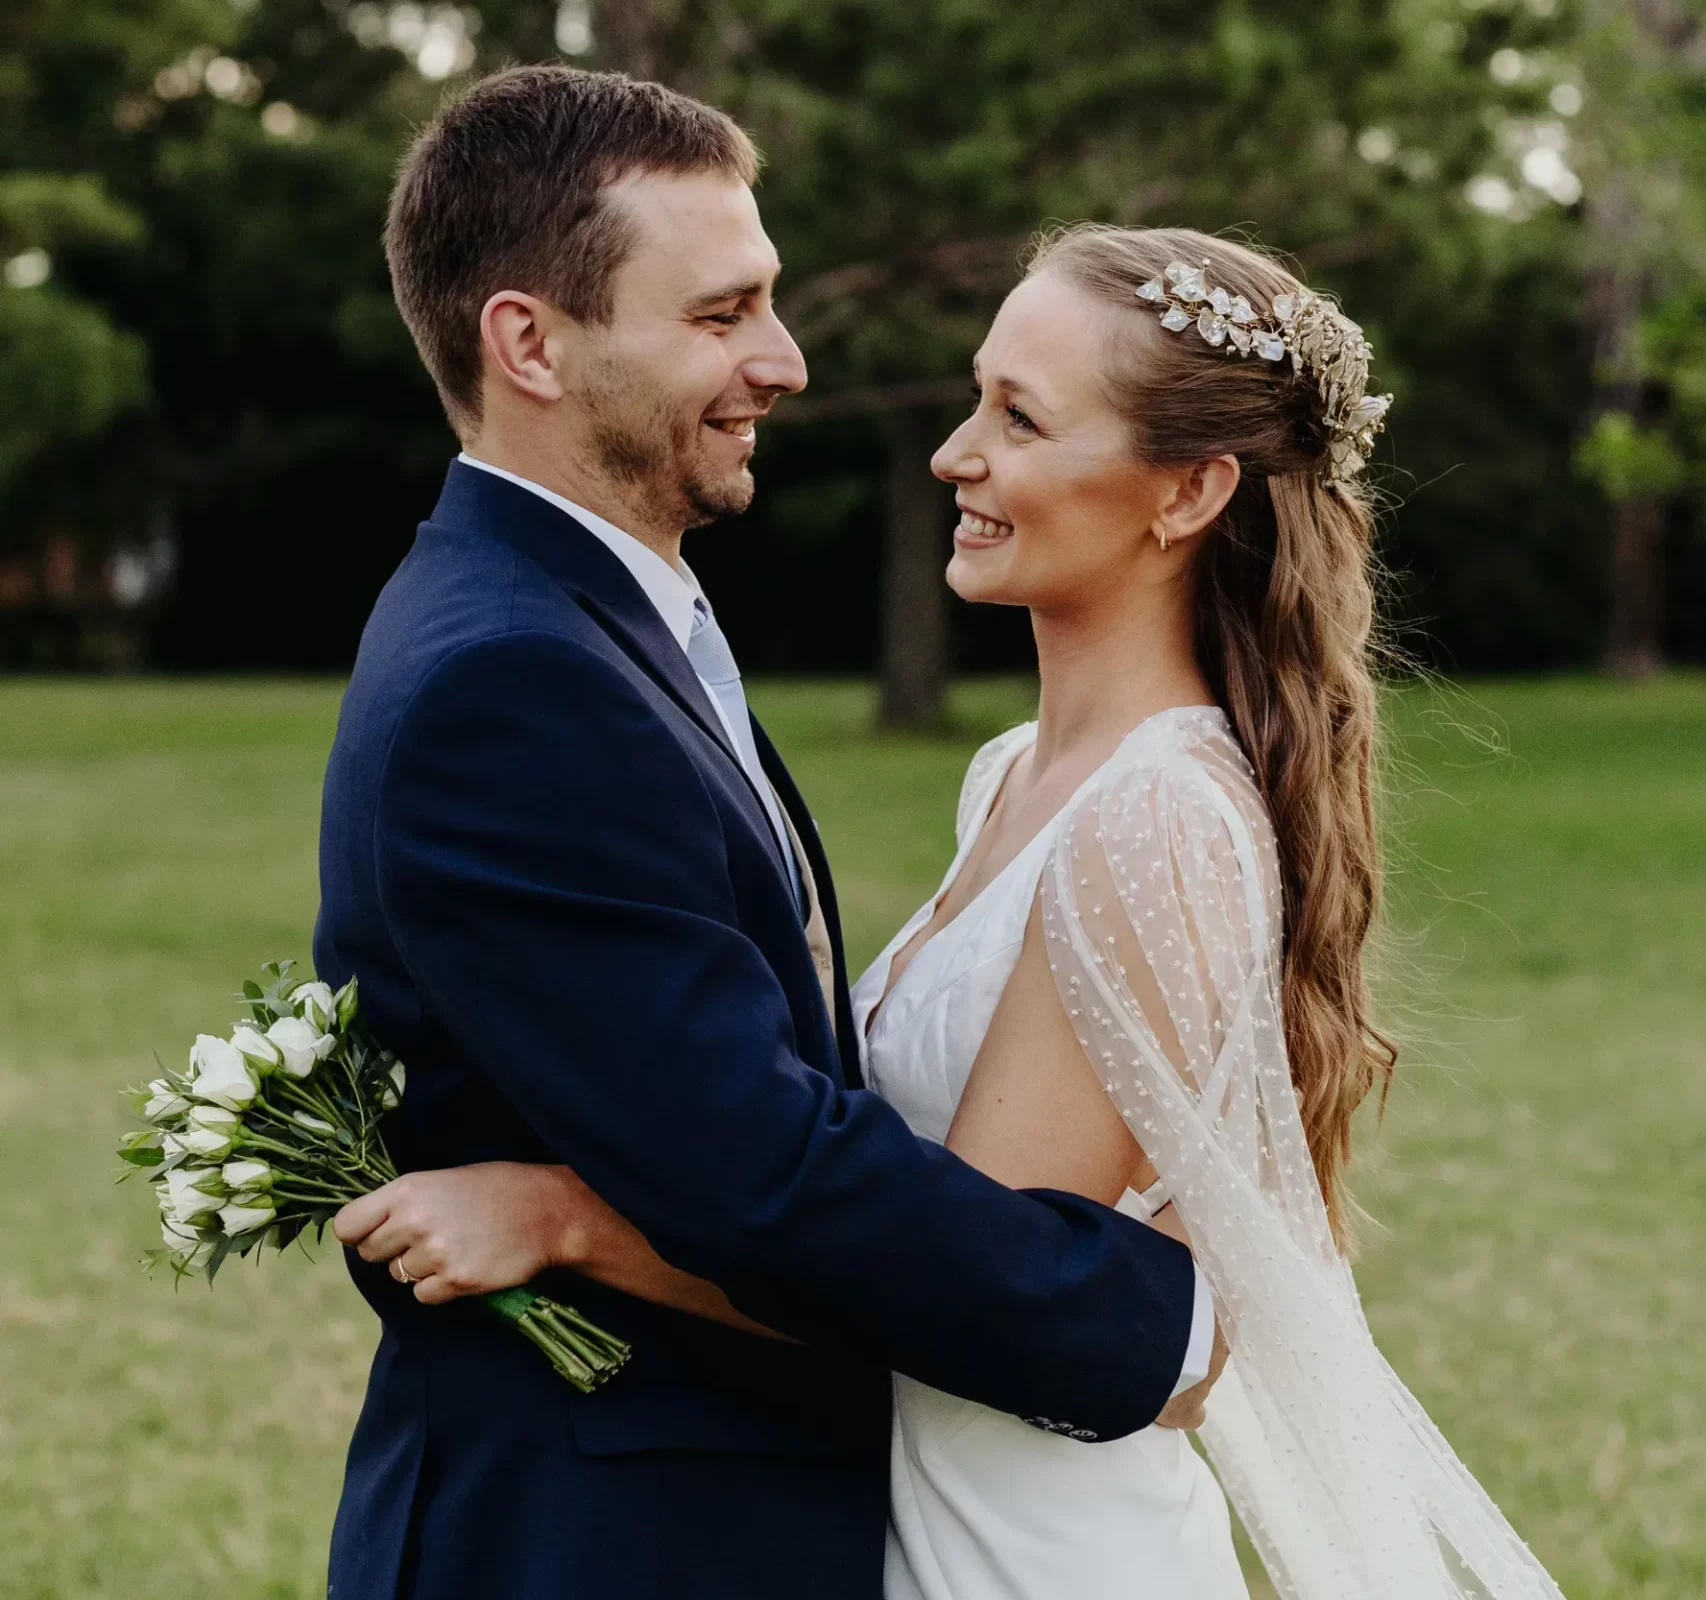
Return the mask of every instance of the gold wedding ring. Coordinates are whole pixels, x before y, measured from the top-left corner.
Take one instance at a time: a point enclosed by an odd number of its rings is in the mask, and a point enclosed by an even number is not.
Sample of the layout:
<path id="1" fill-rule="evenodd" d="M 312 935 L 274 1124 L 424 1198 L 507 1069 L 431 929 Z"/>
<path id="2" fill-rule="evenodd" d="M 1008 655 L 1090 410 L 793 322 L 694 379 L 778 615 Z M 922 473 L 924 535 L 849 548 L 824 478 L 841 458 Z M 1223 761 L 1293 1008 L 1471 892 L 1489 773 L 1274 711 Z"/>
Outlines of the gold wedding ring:
<path id="1" fill-rule="evenodd" d="M 411 1275 L 403 1264 L 401 1256 L 392 1259 L 390 1263 L 390 1275 L 400 1284 L 406 1286 L 414 1284 L 417 1280 Z"/>

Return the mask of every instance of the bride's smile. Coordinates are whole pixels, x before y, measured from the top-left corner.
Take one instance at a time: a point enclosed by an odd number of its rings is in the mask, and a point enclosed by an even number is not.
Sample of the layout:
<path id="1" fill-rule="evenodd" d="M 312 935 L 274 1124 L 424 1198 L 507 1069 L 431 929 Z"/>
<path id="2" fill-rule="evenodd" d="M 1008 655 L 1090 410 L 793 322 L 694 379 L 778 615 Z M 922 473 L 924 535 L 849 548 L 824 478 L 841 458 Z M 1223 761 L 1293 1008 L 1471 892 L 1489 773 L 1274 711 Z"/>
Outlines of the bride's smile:
<path id="1" fill-rule="evenodd" d="M 1109 308 L 1057 275 L 1041 274 L 1024 281 L 1006 300 L 974 362 L 976 408 L 936 453 L 932 470 L 957 486 L 960 515 L 947 582 L 965 601 L 1054 609 L 1077 606 L 1086 595 L 1106 596 L 1175 569 L 1150 537 L 1151 525 L 1176 488 L 1175 475 L 1145 463 L 1134 449 L 1131 430 L 1111 400 L 1103 375 L 1110 343 L 1132 341 Z"/>

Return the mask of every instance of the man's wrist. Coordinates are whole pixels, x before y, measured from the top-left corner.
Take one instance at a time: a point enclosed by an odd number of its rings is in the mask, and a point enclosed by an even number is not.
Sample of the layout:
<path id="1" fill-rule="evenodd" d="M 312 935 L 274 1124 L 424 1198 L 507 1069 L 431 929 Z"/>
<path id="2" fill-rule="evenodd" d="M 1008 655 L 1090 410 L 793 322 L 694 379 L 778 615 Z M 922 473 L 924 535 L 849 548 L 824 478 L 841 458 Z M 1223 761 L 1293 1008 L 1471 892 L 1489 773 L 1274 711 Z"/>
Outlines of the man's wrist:
<path id="1" fill-rule="evenodd" d="M 601 1225 L 606 1221 L 603 1207 L 587 1205 L 584 1186 L 570 1168 L 554 1166 L 540 1169 L 546 1180 L 546 1189 L 541 1198 L 542 1208 L 554 1220 L 546 1265 L 572 1269 L 587 1274 L 609 1255 L 609 1241 Z"/>

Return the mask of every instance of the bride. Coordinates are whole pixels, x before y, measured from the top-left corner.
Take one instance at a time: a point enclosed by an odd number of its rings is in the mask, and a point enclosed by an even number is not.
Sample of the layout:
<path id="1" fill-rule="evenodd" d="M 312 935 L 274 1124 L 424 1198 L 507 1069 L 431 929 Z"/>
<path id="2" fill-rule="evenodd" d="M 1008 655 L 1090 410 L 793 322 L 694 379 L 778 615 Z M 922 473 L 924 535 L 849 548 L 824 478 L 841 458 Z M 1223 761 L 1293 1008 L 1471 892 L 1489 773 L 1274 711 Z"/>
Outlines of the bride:
<path id="1" fill-rule="evenodd" d="M 898 933 L 853 990 L 872 1083 L 922 1133 L 1011 1186 L 1065 1189 L 1137 1212 L 1189 1243 L 1210 1285 L 1232 1359 L 1208 1400 L 1201 1436 L 1213 1473 L 1182 1431 L 1158 1428 L 1090 1447 L 896 1375 L 886 1600 L 1233 1600 L 1244 1595 L 1223 1490 L 1287 1600 L 1557 1600 L 1558 1591 L 1374 1348 L 1350 1272 L 1343 1177 L 1355 1108 L 1392 1070 L 1393 1050 L 1370 1022 L 1361 957 L 1379 894 L 1370 776 L 1377 698 L 1369 667 L 1371 510 L 1358 476 L 1388 402 L 1366 393 L 1368 348 L 1357 326 L 1263 255 L 1194 232 L 1074 226 L 1044 238 L 978 354 L 976 408 L 934 458 L 962 510 L 947 580 L 965 600 L 1029 608 L 1040 666 L 1039 717 L 979 750 L 959 797 L 957 852 L 938 893 Z M 410 1266 L 481 1290 L 529 1276 L 492 1265 L 516 1235 L 555 1228 L 547 1169 L 495 1169 L 481 1181 L 504 1200 L 473 1261 L 452 1261 L 429 1186 L 412 1197 Z M 735 1321 L 714 1295 L 650 1259 L 652 1295 Z M 382 1255 L 408 1241 L 391 1226 Z"/>

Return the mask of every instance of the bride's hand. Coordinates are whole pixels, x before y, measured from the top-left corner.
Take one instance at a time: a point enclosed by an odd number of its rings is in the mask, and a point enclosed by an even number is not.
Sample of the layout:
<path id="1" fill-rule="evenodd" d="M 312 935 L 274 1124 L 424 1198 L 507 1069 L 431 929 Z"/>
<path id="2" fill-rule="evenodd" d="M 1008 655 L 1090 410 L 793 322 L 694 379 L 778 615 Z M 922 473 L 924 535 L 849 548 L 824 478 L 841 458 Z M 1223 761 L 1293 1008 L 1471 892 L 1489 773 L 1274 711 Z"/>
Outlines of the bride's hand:
<path id="1" fill-rule="evenodd" d="M 598 1277 L 589 1266 L 652 1254 L 642 1237 L 566 1167 L 512 1162 L 493 1162 L 447 1169 L 409 1173 L 346 1206 L 332 1222 L 335 1235 L 369 1262 L 391 1262 L 400 1282 L 412 1282 L 416 1299 L 428 1305 L 521 1285 L 552 1265 L 571 1265 Z"/>
<path id="2" fill-rule="evenodd" d="M 1224 1370 L 1230 1353 L 1228 1345 L 1217 1318 L 1209 1371 L 1205 1379 L 1171 1399 L 1156 1420 L 1155 1426 L 1188 1431 L 1193 1431 L 1203 1425 L 1207 1398 Z"/>
<path id="3" fill-rule="evenodd" d="M 1229 1345 L 1216 1318 L 1209 1371 L 1203 1380 L 1172 1398 L 1157 1418 L 1156 1426 L 1192 1432 L 1203 1425 L 1207 1398 L 1223 1372 L 1230 1354 Z M 1169 1204 L 1149 1219 L 1149 1225 L 1190 1247 L 1191 1242 L 1176 1206 Z M 1134 1185 L 1141 1190 L 1157 1177 L 1152 1166 L 1145 1157 Z"/>

